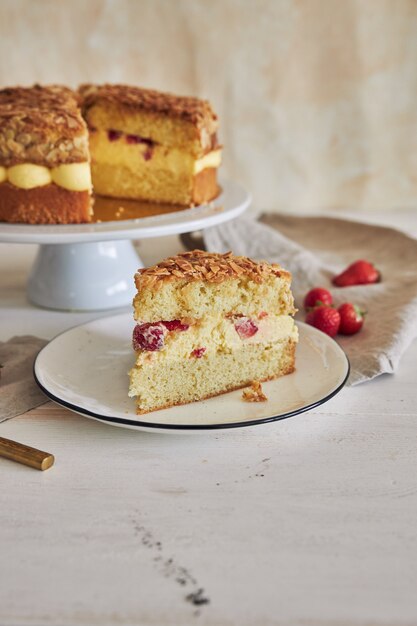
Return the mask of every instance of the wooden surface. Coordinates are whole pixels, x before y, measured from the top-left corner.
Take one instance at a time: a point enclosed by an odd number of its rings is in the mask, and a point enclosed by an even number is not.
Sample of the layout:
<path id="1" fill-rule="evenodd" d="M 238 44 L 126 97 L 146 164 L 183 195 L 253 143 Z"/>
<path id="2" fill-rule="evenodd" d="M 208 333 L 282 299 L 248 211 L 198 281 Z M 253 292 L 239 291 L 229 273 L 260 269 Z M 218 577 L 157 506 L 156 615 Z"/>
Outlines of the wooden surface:
<path id="1" fill-rule="evenodd" d="M 0 458 L 0 626 L 168 625 L 247 626 L 410 626 L 417 623 L 417 412 L 415 375 L 417 351 L 416 341 L 404 356 L 398 373 L 346 390 L 319 409 L 275 424 L 227 432 L 191 436 L 151 434 L 115 428 L 91 421 L 50 403 L 0 425 L 0 434 L 55 454 L 55 466 L 42 473 Z M 0 338 L 29 332 L 49 337 L 89 315 L 57 313 L 31 308 L 24 299 L 24 279 L 35 249 L 30 246 L 0 245 L 0 268 L 8 267 L 0 276 Z M 141 253 L 147 262 L 179 249 L 176 237 L 143 243 Z M 382 218 L 417 234 L 417 214 L 398 213 Z"/>

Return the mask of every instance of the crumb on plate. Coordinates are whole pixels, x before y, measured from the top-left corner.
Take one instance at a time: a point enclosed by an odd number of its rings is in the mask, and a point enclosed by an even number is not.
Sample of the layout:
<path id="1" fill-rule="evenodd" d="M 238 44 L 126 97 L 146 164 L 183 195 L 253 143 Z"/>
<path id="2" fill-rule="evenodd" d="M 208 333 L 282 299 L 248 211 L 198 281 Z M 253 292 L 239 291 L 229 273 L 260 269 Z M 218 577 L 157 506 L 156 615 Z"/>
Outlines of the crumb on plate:
<path id="1" fill-rule="evenodd" d="M 261 383 L 258 381 L 252 381 L 251 386 L 243 390 L 242 399 L 247 402 L 263 402 L 268 400 L 267 396 L 263 392 Z"/>

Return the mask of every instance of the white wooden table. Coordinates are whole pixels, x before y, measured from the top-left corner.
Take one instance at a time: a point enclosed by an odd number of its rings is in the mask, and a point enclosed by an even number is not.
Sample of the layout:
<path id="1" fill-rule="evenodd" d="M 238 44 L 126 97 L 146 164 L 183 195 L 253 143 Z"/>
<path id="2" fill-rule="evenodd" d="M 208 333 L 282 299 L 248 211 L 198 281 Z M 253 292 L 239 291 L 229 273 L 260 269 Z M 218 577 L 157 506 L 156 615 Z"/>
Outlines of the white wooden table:
<path id="1" fill-rule="evenodd" d="M 90 421 L 50 403 L 0 425 L 0 435 L 52 452 L 56 457 L 55 467 L 43 473 L 0 459 L 0 626 L 162 625 L 316 626 L 415 625 L 417 621 L 417 341 L 404 356 L 398 373 L 342 392 L 319 409 L 271 425 L 193 436 L 150 434 L 115 428 Z M 47 337 L 96 315 L 58 313 L 29 307 L 25 299 L 24 282 L 35 247 L 0 244 L 0 339 L 27 333 Z M 142 256 L 149 263 L 180 248 L 176 237 L 143 243 Z M 380 222 L 391 223 L 417 234 L 417 211 L 372 216 Z"/>

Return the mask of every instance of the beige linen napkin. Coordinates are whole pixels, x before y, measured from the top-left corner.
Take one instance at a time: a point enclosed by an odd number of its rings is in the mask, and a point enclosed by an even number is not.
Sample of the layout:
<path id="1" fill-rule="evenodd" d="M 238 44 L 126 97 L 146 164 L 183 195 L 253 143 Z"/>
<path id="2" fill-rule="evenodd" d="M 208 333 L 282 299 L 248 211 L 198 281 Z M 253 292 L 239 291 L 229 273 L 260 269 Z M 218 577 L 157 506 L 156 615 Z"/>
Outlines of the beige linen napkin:
<path id="1" fill-rule="evenodd" d="M 298 319 L 303 320 L 302 304 L 305 293 L 314 286 L 324 286 L 332 291 L 336 305 L 348 300 L 368 311 L 363 329 L 356 336 L 336 338 L 350 359 L 351 367 L 350 384 L 354 385 L 371 379 L 383 373 L 393 373 L 398 366 L 401 356 L 417 335 L 417 240 L 393 229 L 339 219 L 322 217 L 299 217 L 274 215 L 262 216 L 263 224 L 248 216 L 204 231 L 204 240 L 208 250 L 222 252 L 230 250 L 237 254 L 279 263 L 293 273 L 293 291 L 299 310 Z M 337 288 L 332 286 L 331 278 L 352 262 L 362 258 L 367 259 L 375 264 L 382 274 L 382 282 L 372 285 Z"/>
<path id="2" fill-rule="evenodd" d="M 33 364 L 36 356 L 41 348 L 46 345 L 47 341 L 33 336 L 16 336 L 5 342 L 0 342 L 0 363 L 1 367 L 0 374 L 0 422 L 4 421 L 21 414 L 48 401 L 47 397 L 41 392 L 33 377 Z"/>

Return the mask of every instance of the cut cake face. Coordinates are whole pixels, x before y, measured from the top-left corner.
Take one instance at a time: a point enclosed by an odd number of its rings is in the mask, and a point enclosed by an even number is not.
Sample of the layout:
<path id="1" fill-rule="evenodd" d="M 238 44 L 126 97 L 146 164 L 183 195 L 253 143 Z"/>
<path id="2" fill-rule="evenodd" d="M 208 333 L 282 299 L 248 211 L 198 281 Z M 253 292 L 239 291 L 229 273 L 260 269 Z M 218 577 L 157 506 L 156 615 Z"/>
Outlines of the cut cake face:
<path id="1" fill-rule="evenodd" d="M 170 258 L 153 267 L 139 271 L 136 277 L 138 293 L 134 301 L 134 315 L 137 322 L 133 336 L 133 346 L 136 352 L 136 362 L 130 373 L 130 396 L 136 397 L 138 414 L 170 406 L 195 401 L 248 385 L 254 380 L 263 381 L 293 372 L 298 334 L 292 315 L 295 311 L 290 287 L 291 275 L 279 266 L 232 255 L 194 251 Z"/>
<path id="2" fill-rule="evenodd" d="M 218 195 L 217 170 L 221 161 L 221 148 L 217 142 L 218 120 L 208 102 L 197 98 L 176 96 L 155 91 L 122 85 L 83 85 L 80 90 L 84 115 L 89 127 L 93 182 L 96 192 L 103 195 L 125 198 L 134 198 L 189 206 L 210 201 Z"/>
<path id="3" fill-rule="evenodd" d="M 85 222 L 91 220 L 91 180 L 87 128 L 79 110 L 77 94 L 64 86 L 35 86 L 27 88 L 8 88 L 0 90 L 0 221 L 35 223 L 72 223 Z"/>

